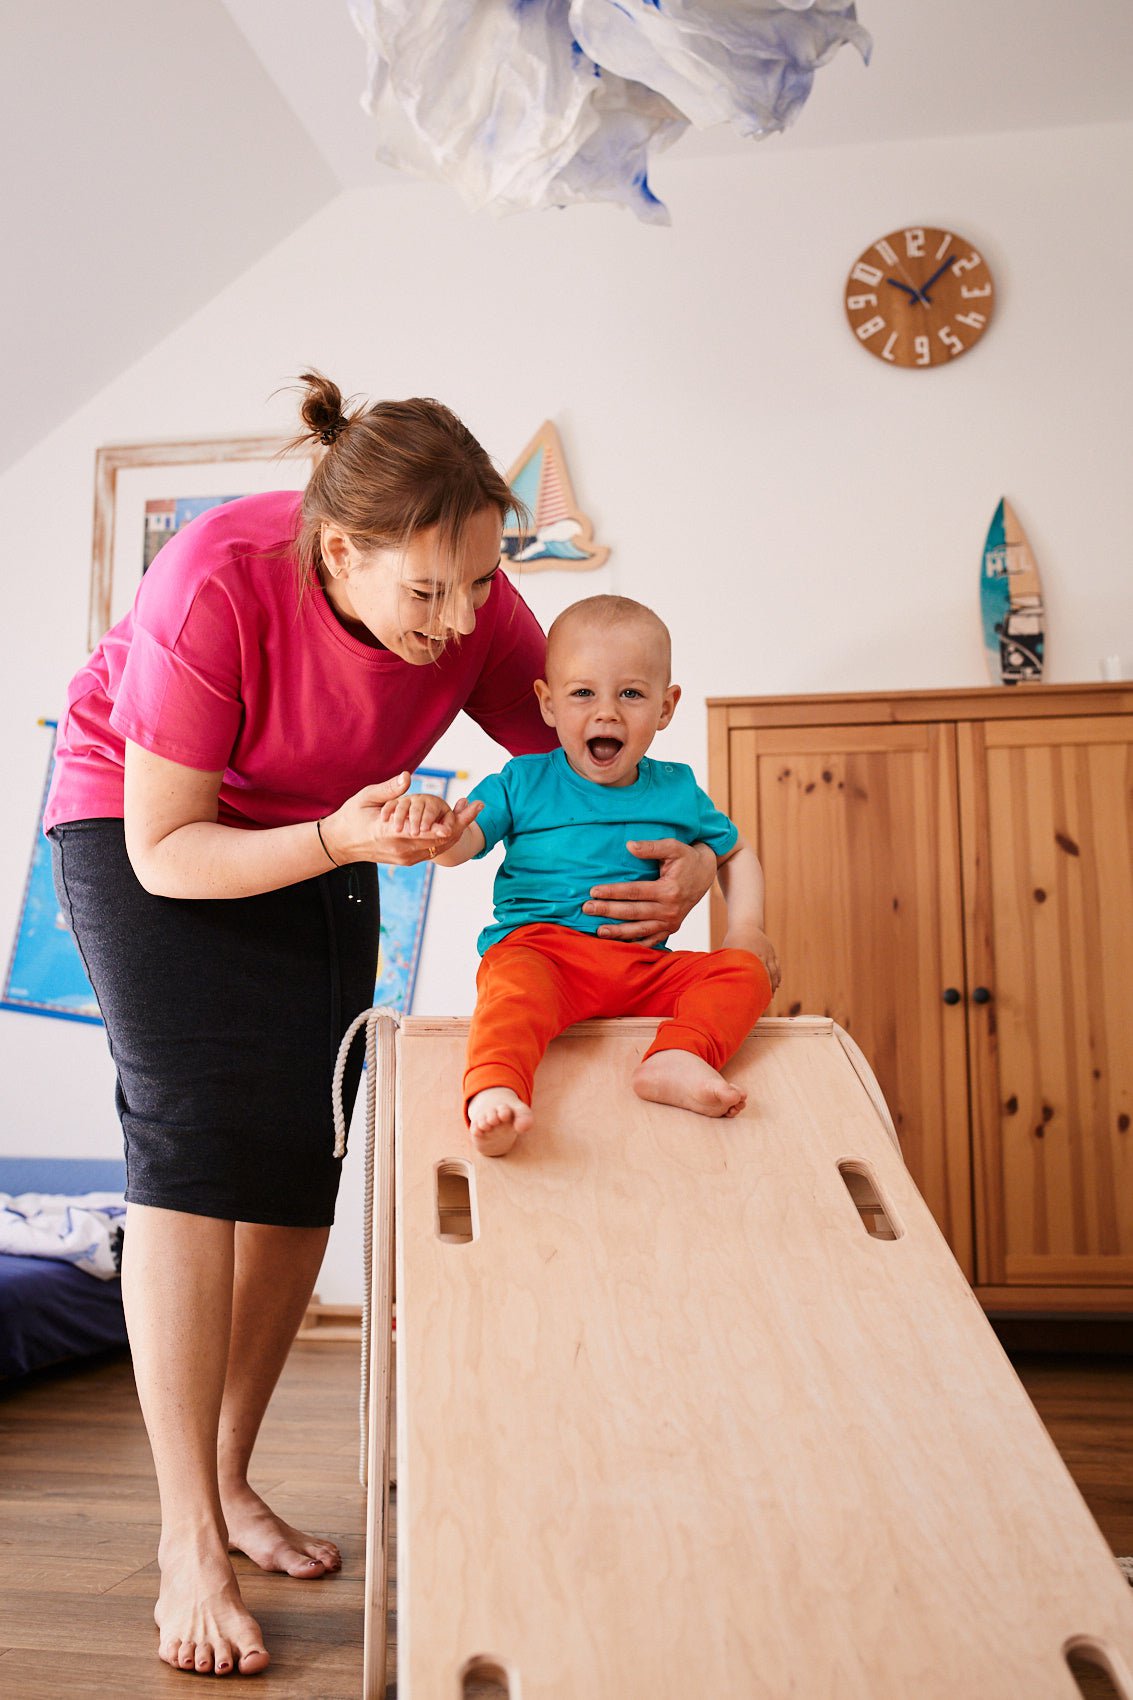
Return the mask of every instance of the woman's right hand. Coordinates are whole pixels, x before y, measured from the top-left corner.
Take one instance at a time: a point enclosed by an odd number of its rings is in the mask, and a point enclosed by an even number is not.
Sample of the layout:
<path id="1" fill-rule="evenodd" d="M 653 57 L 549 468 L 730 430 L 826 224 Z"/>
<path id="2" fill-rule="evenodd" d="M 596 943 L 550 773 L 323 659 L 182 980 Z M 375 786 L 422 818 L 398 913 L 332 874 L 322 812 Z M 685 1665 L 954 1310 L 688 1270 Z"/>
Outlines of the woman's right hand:
<path id="1" fill-rule="evenodd" d="M 407 772 L 358 792 L 320 824 L 327 851 L 339 863 L 363 861 L 402 866 L 412 865 L 436 856 L 456 844 L 479 813 L 483 804 L 461 799 L 453 806 L 431 793 L 408 793 L 411 775 Z"/>

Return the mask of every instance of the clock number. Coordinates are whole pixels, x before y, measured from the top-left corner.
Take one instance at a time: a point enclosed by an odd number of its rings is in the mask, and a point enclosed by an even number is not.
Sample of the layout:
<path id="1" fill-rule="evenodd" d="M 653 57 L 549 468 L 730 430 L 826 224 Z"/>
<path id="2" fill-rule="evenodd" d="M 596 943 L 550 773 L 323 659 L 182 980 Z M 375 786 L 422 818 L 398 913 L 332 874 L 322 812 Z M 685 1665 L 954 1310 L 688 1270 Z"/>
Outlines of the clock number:
<path id="1" fill-rule="evenodd" d="M 842 291 L 845 322 L 862 347 L 875 358 L 904 369 L 928 369 L 945 365 L 967 352 L 983 337 L 996 307 L 998 289 L 987 264 L 968 237 L 932 224 L 910 224 L 880 235 L 852 261 Z M 802 7 L 815 4 L 815 0 L 783 0 L 786 5 Z M 836 7 L 848 0 L 822 0 Z"/>

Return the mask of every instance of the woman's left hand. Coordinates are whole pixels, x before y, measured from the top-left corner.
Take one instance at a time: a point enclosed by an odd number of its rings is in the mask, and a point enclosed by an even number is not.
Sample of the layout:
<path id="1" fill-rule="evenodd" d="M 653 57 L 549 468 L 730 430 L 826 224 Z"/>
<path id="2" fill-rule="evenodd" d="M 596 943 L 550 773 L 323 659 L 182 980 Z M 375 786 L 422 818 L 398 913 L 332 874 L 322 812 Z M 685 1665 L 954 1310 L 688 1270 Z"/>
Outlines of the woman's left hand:
<path id="1" fill-rule="evenodd" d="M 611 917 L 611 924 L 599 928 L 599 936 L 647 945 L 662 942 L 675 932 L 715 882 L 718 859 L 706 844 L 689 845 L 668 837 L 662 840 L 630 842 L 627 847 L 633 855 L 660 864 L 657 879 L 591 888 L 591 900 L 582 905 L 585 913 Z"/>

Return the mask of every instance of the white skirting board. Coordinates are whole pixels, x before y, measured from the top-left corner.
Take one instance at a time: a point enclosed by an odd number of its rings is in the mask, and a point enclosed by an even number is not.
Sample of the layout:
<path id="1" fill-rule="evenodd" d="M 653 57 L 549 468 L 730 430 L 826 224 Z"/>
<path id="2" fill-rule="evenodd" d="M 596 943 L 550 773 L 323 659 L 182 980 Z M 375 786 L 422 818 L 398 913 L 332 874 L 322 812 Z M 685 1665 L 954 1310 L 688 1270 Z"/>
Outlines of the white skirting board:
<path id="1" fill-rule="evenodd" d="M 788 1700 L 1075 1700 L 1071 1655 L 1106 1673 L 1119 1700 L 1133 1700 L 1133 1594 L 903 1164 L 885 1104 L 862 1054 L 829 1019 L 763 1020 L 726 1071 L 749 1095 L 739 1117 L 715 1121 L 636 1099 L 629 1078 L 656 1025 L 638 1020 L 584 1023 L 555 1040 L 536 1078 L 536 1128 L 505 1160 L 474 1157 L 459 1109 L 466 1021 L 377 1018 L 371 1337 L 389 1339 L 394 1169 L 397 1225 L 398 1700 L 457 1700 L 492 1678 L 510 1700 Z M 390 1363 L 382 1349 L 369 1362 L 366 1700 L 384 1697 Z"/>

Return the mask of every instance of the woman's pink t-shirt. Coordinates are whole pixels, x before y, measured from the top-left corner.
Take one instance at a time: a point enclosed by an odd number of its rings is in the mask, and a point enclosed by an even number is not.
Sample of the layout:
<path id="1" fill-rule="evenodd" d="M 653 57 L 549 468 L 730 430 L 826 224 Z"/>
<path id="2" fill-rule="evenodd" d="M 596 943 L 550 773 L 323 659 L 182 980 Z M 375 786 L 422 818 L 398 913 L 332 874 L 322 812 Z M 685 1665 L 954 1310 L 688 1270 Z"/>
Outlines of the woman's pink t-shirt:
<path id="1" fill-rule="evenodd" d="M 80 819 L 122 816 L 125 740 L 202 772 L 222 770 L 218 819 L 225 824 L 252 828 L 292 824 L 327 814 L 364 787 L 418 766 L 462 709 L 514 755 L 555 747 L 554 732 L 543 723 L 531 685 L 544 667 L 545 638 L 534 616 L 502 573 L 498 574 L 472 634 L 445 649 L 436 663 L 417 666 L 357 640 L 340 625 L 317 584 L 299 602 L 294 553 L 301 495 L 285 492 L 249 496 L 204 513 L 168 542 L 142 580 L 133 608 L 107 635 L 72 681 L 57 738 L 55 768 L 44 827 Z"/>

